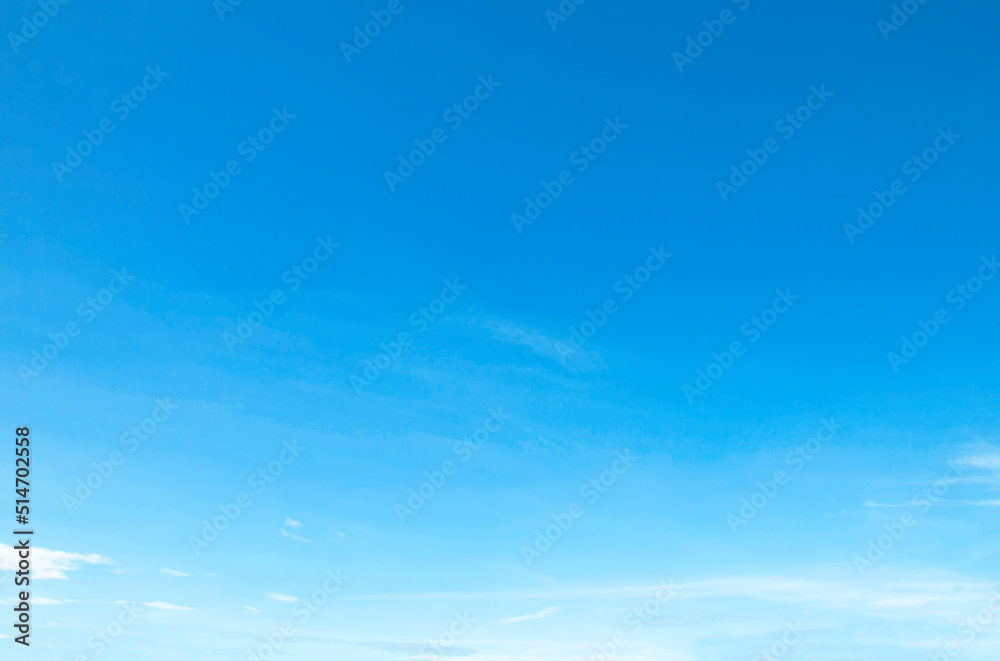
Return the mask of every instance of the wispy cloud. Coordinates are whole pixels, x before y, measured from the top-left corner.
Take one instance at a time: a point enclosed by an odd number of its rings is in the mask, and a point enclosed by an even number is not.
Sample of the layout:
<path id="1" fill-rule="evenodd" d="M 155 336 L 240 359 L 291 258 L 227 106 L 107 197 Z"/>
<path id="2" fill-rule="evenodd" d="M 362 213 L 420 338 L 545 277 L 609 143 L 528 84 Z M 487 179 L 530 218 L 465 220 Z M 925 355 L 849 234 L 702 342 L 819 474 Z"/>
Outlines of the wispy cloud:
<path id="1" fill-rule="evenodd" d="M 583 349 L 577 349 L 571 346 L 568 339 L 554 339 L 537 330 L 523 327 L 515 322 L 482 316 L 468 321 L 472 325 L 478 325 L 488 331 L 494 340 L 505 343 L 529 348 L 536 355 L 553 360 L 563 365 L 583 370 L 595 369 L 602 366 L 603 362 L 599 353 Z"/>
<path id="2" fill-rule="evenodd" d="M 112 560 L 98 554 L 83 554 L 52 550 L 38 547 L 32 550 L 32 577 L 39 580 L 48 579 L 68 580 L 66 572 L 79 571 L 83 565 L 112 564 Z M 17 567 L 17 553 L 13 547 L 0 543 L 0 569 L 14 571 Z"/>
<path id="3" fill-rule="evenodd" d="M 242 608 L 251 612 L 256 613 L 260 613 L 260 611 L 252 606 L 244 605 Z"/>
<path id="4" fill-rule="evenodd" d="M 388 642 L 366 642 L 346 643 L 357 647 L 368 648 L 400 655 L 405 655 L 409 658 L 428 658 L 428 645 L 424 643 Z M 451 646 L 438 646 L 434 648 L 434 655 L 444 657 L 461 657 L 476 654 L 477 650 L 453 645 Z"/>
<path id="5" fill-rule="evenodd" d="M 311 540 L 296 535 L 288 532 L 282 527 L 281 532 L 282 536 L 288 538 L 302 542 L 307 543 Z"/>
<path id="6" fill-rule="evenodd" d="M 161 573 L 169 576 L 182 577 L 189 577 L 190 574 L 185 573 L 175 570 L 168 568 L 161 569 Z"/>
<path id="7" fill-rule="evenodd" d="M 1000 471 L 1000 453 L 986 453 L 963 457 L 956 460 L 957 464 L 983 469 Z"/>
<path id="8" fill-rule="evenodd" d="M 187 611 L 194 610 L 191 608 L 167 603 L 160 601 L 154 602 L 144 602 L 144 605 L 154 609 L 170 611 Z"/>
<path id="9" fill-rule="evenodd" d="M 991 500 L 947 500 L 935 501 L 942 504 L 957 506 L 982 507 L 993 507 L 1000 506 L 1000 500 L 995 499 Z"/>
<path id="10" fill-rule="evenodd" d="M 876 582 L 858 577 L 852 565 L 826 567 L 820 577 L 731 575 L 670 585 L 678 600 L 709 599 L 731 600 L 737 597 L 765 602 L 828 608 L 883 618 L 900 619 L 961 614 L 969 605 L 978 603 L 994 587 L 990 582 L 970 579 L 948 573 L 923 572 L 921 580 L 914 580 L 908 572 L 892 573 L 886 572 L 882 580 Z M 368 595 L 348 597 L 344 600 L 401 600 L 518 598 L 522 599 L 597 600 L 603 601 L 644 599 L 657 592 L 664 585 L 630 585 L 563 589 L 537 589 L 458 593 L 451 592 Z M 539 614 L 510 618 L 502 621 L 509 623 L 551 614 L 552 609 L 547 609 Z"/>
<path id="11" fill-rule="evenodd" d="M 299 601 L 297 597 L 291 596 L 278 593 L 270 593 L 266 595 L 271 599 L 279 602 L 292 603 Z"/>
<path id="12" fill-rule="evenodd" d="M 285 522 L 284 523 L 285 526 L 294 527 L 301 527 L 301 522 L 296 521 L 292 519 L 289 517 L 287 517 Z"/>
<path id="13" fill-rule="evenodd" d="M 536 613 L 508 618 L 499 620 L 499 623 L 514 623 L 524 621 L 541 619 L 562 610 L 562 606 L 553 606 L 555 607 L 550 607 Z"/>
<path id="14" fill-rule="evenodd" d="M 870 508 L 894 508 L 909 507 L 913 506 L 913 502 L 899 503 L 880 503 L 868 500 L 864 504 L 864 506 Z"/>

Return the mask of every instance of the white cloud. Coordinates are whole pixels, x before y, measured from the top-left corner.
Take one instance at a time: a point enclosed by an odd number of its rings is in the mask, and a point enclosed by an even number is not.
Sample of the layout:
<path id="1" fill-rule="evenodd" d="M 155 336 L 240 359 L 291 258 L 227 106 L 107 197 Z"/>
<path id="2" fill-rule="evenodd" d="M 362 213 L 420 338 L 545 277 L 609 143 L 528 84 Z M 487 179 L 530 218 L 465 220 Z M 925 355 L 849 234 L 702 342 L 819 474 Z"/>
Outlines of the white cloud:
<path id="1" fill-rule="evenodd" d="M 285 522 L 284 525 L 291 527 L 301 527 L 301 522 L 296 521 L 292 519 L 289 517 L 287 517 Z"/>
<path id="2" fill-rule="evenodd" d="M 144 605 L 158 610 L 179 611 L 188 611 L 193 610 L 192 608 L 170 604 L 165 602 L 158 601 L 156 602 L 144 602 Z"/>
<path id="3" fill-rule="evenodd" d="M 298 541 L 308 543 L 310 540 L 293 534 L 286 531 L 282 527 L 281 532 L 283 537 L 289 538 Z"/>
<path id="4" fill-rule="evenodd" d="M 246 610 L 250 611 L 254 613 L 258 613 L 261 612 L 257 609 L 251 606 L 250 606 L 245 605 L 241 607 Z"/>
<path id="5" fill-rule="evenodd" d="M 914 502 L 902 503 L 880 503 L 874 502 L 869 500 L 865 502 L 864 506 L 871 508 L 892 508 L 909 507 L 914 506 Z"/>
<path id="6" fill-rule="evenodd" d="M 169 576 L 182 577 L 189 577 L 190 574 L 185 573 L 175 570 L 167 568 L 161 569 L 161 573 Z"/>
<path id="7" fill-rule="evenodd" d="M 982 454 L 960 458 L 956 460 L 958 464 L 979 468 L 1000 471 L 1000 453 L 993 453 L 989 454 Z"/>
<path id="8" fill-rule="evenodd" d="M 977 603 L 987 597 L 993 585 L 987 581 L 967 579 L 953 574 L 923 570 L 921 580 L 913 580 L 909 571 L 891 572 L 883 570 L 881 581 L 858 577 L 852 563 L 828 567 L 823 576 L 813 578 L 774 576 L 734 575 L 669 585 L 675 592 L 674 600 L 743 598 L 777 603 L 819 606 L 882 617 L 917 616 L 917 604 L 924 605 L 923 611 L 929 612 L 933 607 L 944 611 L 959 606 Z M 519 589 L 485 592 L 398 593 L 353 596 L 344 600 L 475 599 L 506 598 L 575 600 L 598 599 L 606 603 L 618 599 L 647 599 L 662 588 L 665 584 L 562 589 Z M 926 600 L 924 595 L 937 595 L 933 600 Z M 506 622 L 519 620 L 510 617 Z"/>
<path id="9" fill-rule="evenodd" d="M 524 621 L 541 619 L 562 610 L 562 606 L 553 606 L 555 607 L 550 607 L 536 613 L 508 618 L 498 621 L 501 623 L 514 623 Z"/>
<path id="10" fill-rule="evenodd" d="M 32 549 L 32 578 L 40 580 L 49 579 L 69 580 L 65 572 L 80 570 L 82 565 L 89 564 L 112 564 L 112 560 L 98 554 L 82 554 L 58 551 L 38 547 Z M 0 569 L 15 571 L 18 563 L 17 551 L 13 547 L 0 543 Z"/>
<path id="11" fill-rule="evenodd" d="M 278 593 L 270 593 L 266 595 L 271 599 L 282 602 L 291 603 L 297 602 L 298 598 L 291 596 Z"/>
<path id="12" fill-rule="evenodd" d="M 36 605 L 61 605 L 67 602 L 57 600 L 44 597 L 37 597 L 37 596 L 32 599 L 32 603 Z"/>
<path id="13" fill-rule="evenodd" d="M 591 370 L 603 366 L 603 361 L 599 353 L 581 348 L 577 349 L 570 346 L 568 337 L 561 339 L 555 339 L 533 329 L 527 329 L 514 322 L 487 317 L 470 320 L 471 324 L 477 324 L 488 331 L 494 340 L 508 344 L 527 347 L 535 354 L 555 361 L 563 365 L 582 370 Z"/>
<path id="14" fill-rule="evenodd" d="M 993 507 L 1000 506 L 1000 500 L 960 500 L 938 499 L 932 498 L 927 500 L 934 505 L 982 507 Z M 900 503 L 876 503 L 871 501 L 867 501 L 864 506 L 872 508 L 892 508 L 913 507 L 919 504 L 914 502 Z"/>

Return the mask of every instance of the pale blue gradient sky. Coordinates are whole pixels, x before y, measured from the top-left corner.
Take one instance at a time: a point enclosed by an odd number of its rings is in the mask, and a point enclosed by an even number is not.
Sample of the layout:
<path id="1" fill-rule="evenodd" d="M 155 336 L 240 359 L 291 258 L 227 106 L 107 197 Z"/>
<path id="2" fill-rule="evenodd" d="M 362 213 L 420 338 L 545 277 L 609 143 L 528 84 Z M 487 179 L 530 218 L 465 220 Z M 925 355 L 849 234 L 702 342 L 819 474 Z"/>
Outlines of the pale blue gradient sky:
<path id="1" fill-rule="evenodd" d="M 682 661 L 748 659 L 800 627 L 791 659 L 921 659 L 959 640 L 964 660 L 992 659 L 1000 641 L 995 626 L 964 640 L 959 626 L 989 604 L 997 583 L 1000 452 L 996 332 L 1000 281 L 987 281 L 958 307 L 956 288 L 989 271 L 1000 237 L 992 209 L 997 169 L 995 4 L 928 2 L 886 41 L 877 27 L 892 3 L 584 3 L 553 31 L 544 14 L 557 3 L 519 1 L 491 7 L 411 2 L 348 64 L 338 44 L 387 4 L 243 3 L 220 20 L 211 3 L 69 3 L 17 51 L 0 43 L 3 86 L 0 209 L 1 425 L 34 429 L 33 518 L 38 569 L 33 656 L 38 659 L 246 659 L 289 621 L 277 653 L 303 659 L 411 660 L 437 653 L 474 659 L 591 659 L 620 629 L 628 642 L 613 658 Z M 440 127 L 448 136 L 393 193 L 383 173 Z M 725 202 L 715 184 L 772 137 L 781 147 Z M 108 116 L 115 129 L 61 182 L 51 165 Z M 671 58 L 727 7 L 736 18 L 681 74 Z M 178 208 L 233 159 L 241 166 L 218 197 L 186 224 Z M 852 243 L 843 229 L 898 178 L 907 187 L 880 219 Z M 510 218 L 566 169 L 574 181 L 521 233 Z M 898 371 L 886 359 L 941 308 L 950 320 Z M 244 492 L 251 500 L 208 547 L 193 551 L 191 539 Z M 787 139 L 776 124 L 823 86 L 833 95 Z M 961 136 L 914 182 L 904 165 L 950 129 Z M 124 600 L 143 612 L 100 655 L 92 637 L 120 614 Z M 681 389 L 691 385 L 738 341 L 742 352 L 692 404 Z M 158 66 L 167 74 L 124 119 L 111 106 Z M 445 114 L 489 77 L 499 84 L 456 129 Z M 581 172 L 579 149 L 616 120 L 628 126 Z M 80 330 L 36 375 L 21 371 L 70 322 Z M 225 341 L 278 288 L 274 312 L 240 344 Z M 338 570 L 349 577 L 317 612 L 301 620 L 302 605 Z M 67 499 L 116 450 L 124 460 L 77 504 Z M 246 148 L 247 136 L 269 125 L 275 109 L 289 119 L 265 149 Z M 608 300 L 610 314 L 583 346 L 566 355 L 574 334 Z M 870 568 L 856 562 L 905 516 L 904 531 Z M 122 269 L 134 279 L 98 312 L 89 302 Z M 5 33 L 39 6 L 18 0 L 0 10 Z M 374 379 L 365 366 L 401 340 L 406 345 Z M 671 255 L 639 288 L 643 266 L 663 252 Z M 777 289 L 798 299 L 772 317 Z M 175 410 L 151 427 L 160 400 Z M 559 537 L 530 557 L 539 534 Z M 274 482 L 247 479 L 270 464 Z M 0 563 L 9 564 L 9 538 L 0 540 Z M 733 518 L 763 499 L 743 526 Z M 826 420 L 838 429 L 811 444 Z"/>

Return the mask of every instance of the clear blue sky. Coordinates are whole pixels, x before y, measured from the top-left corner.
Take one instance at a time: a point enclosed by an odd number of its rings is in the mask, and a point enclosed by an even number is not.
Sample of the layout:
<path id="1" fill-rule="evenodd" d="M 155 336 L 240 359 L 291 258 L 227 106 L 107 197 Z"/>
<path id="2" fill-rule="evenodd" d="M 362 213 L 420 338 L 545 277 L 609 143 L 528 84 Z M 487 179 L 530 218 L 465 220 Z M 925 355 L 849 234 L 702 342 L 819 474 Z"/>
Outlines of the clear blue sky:
<path id="1" fill-rule="evenodd" d="M 805 659 L 922 660 L 955 644 L 963 660 L 995 659 L 1000 453 L 996 189 L 998 5 L 981 1 L 879 2 L 561 3 L 304 2 L 52 3 L 12 0 L 1 8 L 0 291 L 3 429 L 30 424 L 34 435 L 32 510 L 37 544 L 33 659 L 248 659 L 272 654 L 367 661 L 460 656 L 478 660 L 752 660 L 762 648 Z M 985 609 L 994 624 L 967 635 L 961 623 Z M 12 566 L 11 538 L 0 541 L 0 568 Z M 13 604 L 9 578 L 0 603 Z"/>

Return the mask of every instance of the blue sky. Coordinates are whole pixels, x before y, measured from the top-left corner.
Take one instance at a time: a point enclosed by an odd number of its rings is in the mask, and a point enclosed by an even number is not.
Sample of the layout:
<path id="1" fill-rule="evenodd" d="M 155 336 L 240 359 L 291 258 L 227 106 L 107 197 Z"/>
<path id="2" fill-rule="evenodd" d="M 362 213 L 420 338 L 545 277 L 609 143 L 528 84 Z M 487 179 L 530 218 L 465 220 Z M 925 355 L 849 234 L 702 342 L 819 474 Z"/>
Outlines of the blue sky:
<path id="1" fill-rule="evenodd" d="M 2 425 L 32 427 L 36 583 L 33 646 L 37 659 L 415 658 L 693 660 L 776 658 L 833 659 L 993 658 L 1000 647 L 996 514 L 1000 501 L 996 256 L 1000 235 L 991 209 L 997 176 L 996 5 L 984 2 L 766 3 L 750 0 L 683 3 L 511 2 L 490 6 L 412 1 L 328 3 L 39 3 L 15 0 L 0 9 L 3 95 L 0 200 Z M 12 564 L 10 538 L 0 541 L 0 569 Z M 1 602 L 13 604 L 9 576 Z"/>

